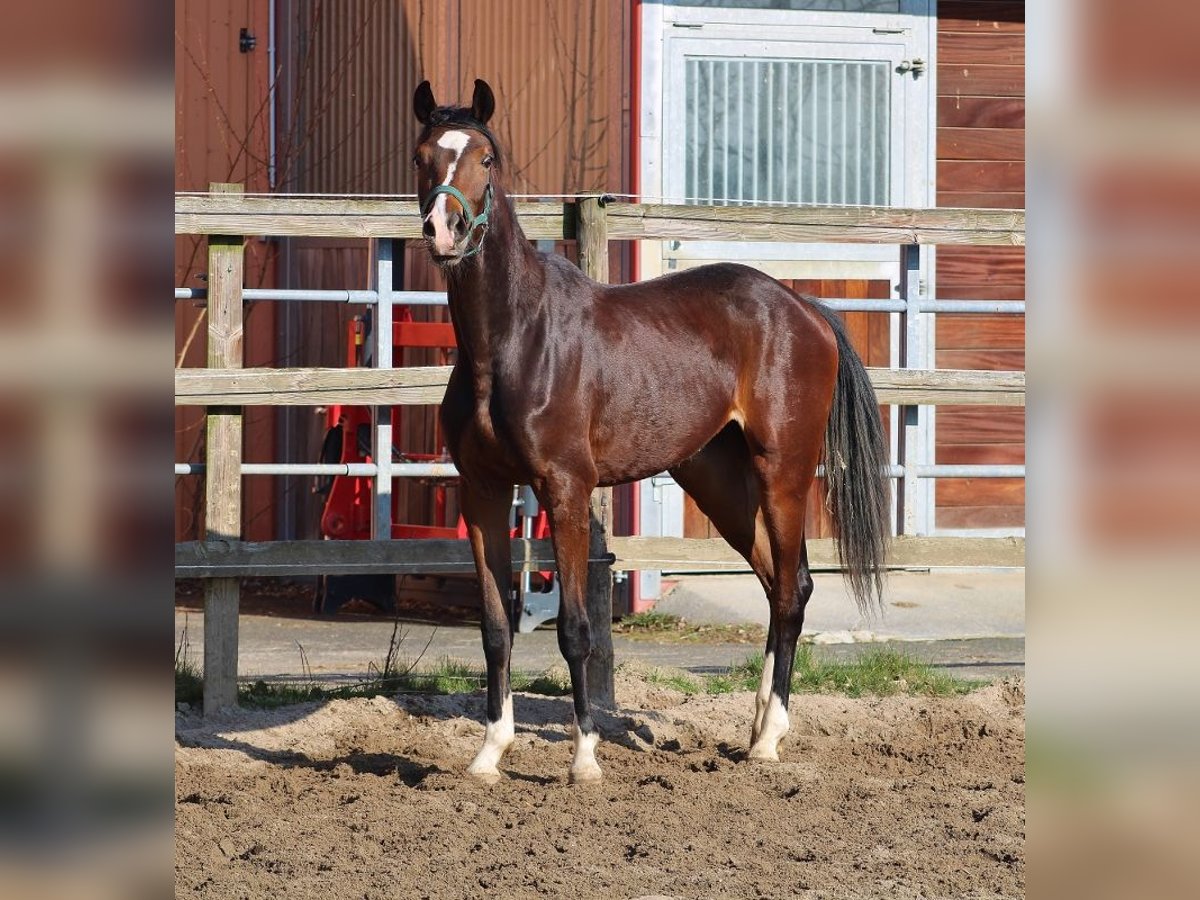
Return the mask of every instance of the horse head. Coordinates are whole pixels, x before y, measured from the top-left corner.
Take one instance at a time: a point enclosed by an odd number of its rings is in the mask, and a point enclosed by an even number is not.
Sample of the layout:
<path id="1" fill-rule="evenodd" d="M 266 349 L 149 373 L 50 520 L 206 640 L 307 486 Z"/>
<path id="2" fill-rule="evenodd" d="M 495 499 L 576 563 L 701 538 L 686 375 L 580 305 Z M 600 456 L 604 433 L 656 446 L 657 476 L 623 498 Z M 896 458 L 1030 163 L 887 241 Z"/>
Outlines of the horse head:
<path id="1" fill-rule="evenodd" d="M 423 81 L 416 90 L 413 101 L 414 115 L 423 127 L 412 161 L 417 177 L 417 188 L 424 234 L 433 259 L 444 267 L 454 265 L 479 252 L 489 223 L 493 197 L 493 174 L 500 164 L 499 145 L 487 126 L 496 106 L 493 92 L 485 81 L 476 79 L 471 107 L 437 106 L 429 81 Z"/>

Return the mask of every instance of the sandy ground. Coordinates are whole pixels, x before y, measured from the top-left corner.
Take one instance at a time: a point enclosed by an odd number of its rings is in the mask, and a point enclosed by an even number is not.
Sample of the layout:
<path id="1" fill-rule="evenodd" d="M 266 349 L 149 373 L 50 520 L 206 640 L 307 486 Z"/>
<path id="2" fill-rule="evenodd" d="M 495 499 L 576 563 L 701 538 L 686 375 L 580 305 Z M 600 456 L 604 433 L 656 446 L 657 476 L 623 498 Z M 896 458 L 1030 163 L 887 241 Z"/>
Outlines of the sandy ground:
<path id="1" fill-rule="evenodd" d="M 501 767 L 507 777 L 491 788 L 461 776 L 481 739 L 482 694 L 448 697 L 408 696 L 304 705 L 273 711 L 240 710 L 213 722 L 182 713 L 176 721 L 176 895 L 206 898 L 294 898 L 639 897 L 1021 897 L 1024 892 L 1024 684 L 1018 680 L 1003 681 L 964 697 L 863 699 L 798 695 L 792 702 L 792 728 L 776 765 L 743 761 L 754 698 L 748 694 L 690 697 L 621 675 L 617 713 L 600 717 L 602 784 L 576 787 L 567 785 L 569 701 L 521 694 L 516 700 L 517 740 Z"/>

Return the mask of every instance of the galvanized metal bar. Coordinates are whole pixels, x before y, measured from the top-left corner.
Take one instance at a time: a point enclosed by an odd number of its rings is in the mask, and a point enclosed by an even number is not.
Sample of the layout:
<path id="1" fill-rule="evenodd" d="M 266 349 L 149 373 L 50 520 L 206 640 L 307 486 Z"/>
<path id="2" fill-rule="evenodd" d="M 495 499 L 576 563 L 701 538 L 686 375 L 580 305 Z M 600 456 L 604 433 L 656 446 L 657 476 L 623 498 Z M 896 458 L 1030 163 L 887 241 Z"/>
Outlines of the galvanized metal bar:
<path id="1" fill-rule="evenodd" d="M 1025 465 L 981 465 L 931 465 L 917 466 L 914 471 L 917 478 L 1025 478 Z M 888 477 L 898 479 L 904 478 L 907 470 L 901 465 L 888 465 L 887 470 Z M 677 484 L 668 473 L 664 473 L 654 476 L 656 485 Z M 823 465 L 817 467 L 816 477 L 823 477 L 825 473 Z"/>
<path id="2" fill-rule="evenodd" d="M 328 302 L 373 305 L 379 301 L 375 290 L 353 290 L 253 289 L 247 288 L 242 292 L 246 300 Z M 920 301 L 916 306 L 917 311 L 923 313 L 988 314 L 1025 314 L 1026 308 L 1025 301 L 998 301 L 938 299 Z M 840 311 L 889 312 L 904 312 L 911 307 L 902 300 L 874 299 L 821 298 L 824 303 Z M 446 293 L 435 291 L 392 291 L 393 305 L 444 306 L 448 303 Z M 174 300 L 205 300 L 208 296 L 205 288 L 174 288 Z"/>
<path id="3" fill-rule="evenodd" d="M 998 301 L 938 299 L 921 301 L 917 305 L 918 311 L 924 313 L 985 314 L 1025 314 L 1025 301 Z"/>
<path id="4" fill-rule="evenodd" d="M 900 426 L 898 446 L 899 463 L 905 468 L 897 492 L 897 534 L 911 536 L 920 533 L 921 511 L 918 507 L 920 489 L 917 472 L 921 457 L 920 406 L 900 406 Z M 901 316 L 900 368 L 910 369 L 921 368 L 921 325 L 919 311 L 920 287 L 920 245 L 902 245 L 900 252 L 900 286 L 901 298 L 909 307 Z"/>
<path id="5" fill-rule="evenodd" d="M 372 463 L 309 464 L 305 463 L 242 463 L 240 469 L 242 475 L 270 475 L 372 477 L 377 475 L 377 467 Z M 981 465 L 925 465 L 916 467 L 916 477 L 923 478 L 1025 478 L 1025 465 Z M 455 478 L 460 474 L 452 463 L 394 463 L 390 466 L 392 478 L 420 477 L 429 478 Z M 178 476 L 197 476 L 205 473 L 206 468 L 204 463 L 174 463 L 174 474 Z M 888 467 L 888 478 L 903 478 L 905 474 L 904 466 L 892 465 Z M 674 483 L 666 473 L 659 476 L 661 483 Z M 817 468 L 817 477 L 824 476 L 824 467 Z"/>
<path id="6" fill-rule="evenodd" d="M 277 289 L 273 288 L 259 289 L 244 288 L 242 293 L 245 300 L 325 302 L 372 305 L 378 303 L 378 293 L 373 290 L 333 290 Z M 446 292 L 432 291 L 392 291 L 394 305 L 431 306 L 444 306 L 448 304 Z M 174 288 L 174 300 L 207 300 L 207 290 L 203 288 Z"/>
<path id="7" fill-rule="evenodd" d="M 242 475 L 325 475 L 359 477 L 375 477 L 379 471 L 374 463 L 340 463 L 336 464 L 316 463 L 243 463 L 240 470 Z M 392 477 L 456 478 L 460 474 L 452 463 L 393 463 L 390 468 Z M 174 475 L 201 475 L 206 470 L 203 463 L 174 463 Z"/>
<path id="8" fill-rule="evenodd" d="M 923 465 L 917 467 L 917 477 L 925 478 L 1025 478 L 1025 465 Z"/>
<path id="9" fill-rule="evenodd" d="M 373 457 L 378 472 L 373 482 L 372 539 L 389 541 L 392 537 L 392 479 L 391 475 L 393 444 L 392 407 L 388 406 L 378 406 L 374 408 L 375 424 L 373 431 Z M 375 288 L 379 301 L 376 305 L 374 320 L 374 367 L 380 369 L 393 368 L 392 302 L 393 256 L 393 240 L 384 238 L 374 240 L 374 270 Z"/>

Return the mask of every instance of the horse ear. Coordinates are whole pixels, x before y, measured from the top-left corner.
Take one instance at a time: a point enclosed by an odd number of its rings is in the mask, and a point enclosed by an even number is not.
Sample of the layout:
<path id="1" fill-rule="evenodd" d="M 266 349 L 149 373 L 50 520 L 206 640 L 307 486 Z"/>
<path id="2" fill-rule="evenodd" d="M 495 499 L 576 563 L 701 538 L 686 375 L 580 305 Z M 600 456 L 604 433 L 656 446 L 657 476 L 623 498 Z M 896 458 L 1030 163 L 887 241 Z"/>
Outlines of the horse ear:
<path id="1" fill-rule="evenodd" d="M 479 122 L 486 125 L 488 121 L 493 115 L 495 107 L 495 99 L 492 90 L 485 80 L 475 79 L 471 111 L 473 117 Z"/>
<path id="2" fill-rule="evenodd" d="M 429 81 L 425 80 L 416 89 L 413 99 L 413 110 L 416 118 L 422 125 L 428 125 L 433 111 L 437 106 Z"/>

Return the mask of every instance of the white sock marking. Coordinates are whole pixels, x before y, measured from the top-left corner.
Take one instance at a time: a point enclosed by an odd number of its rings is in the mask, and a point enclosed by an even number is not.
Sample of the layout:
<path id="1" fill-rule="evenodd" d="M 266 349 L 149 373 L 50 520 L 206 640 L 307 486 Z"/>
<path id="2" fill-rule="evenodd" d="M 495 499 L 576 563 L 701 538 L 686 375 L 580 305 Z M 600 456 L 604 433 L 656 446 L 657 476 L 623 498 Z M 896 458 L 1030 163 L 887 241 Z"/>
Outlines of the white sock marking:
<path id="1" fill-rule="evenodd" d="M 787 711 L 777 694 L 772 693 L 764 715 L 757 738 L 749 753 L 751 758 L 777 760 L 778 756 L 777 746 L 780 740 L 789 730 L 789 721 Z"/>
<path id="2" fill-rule="evenodd" d="M 487 722 L 484 743 L 468 770 L 469 774 L 480 776 L 499 776 L 497 764 L 513 741 L 515 732 L 514 725 L 512 697 L 510 692 L 504 699 L 501 718 L 494 722 Z"/>
<path id="3" fill-rule="evenodd" d="M 762 659 L 762 679 L 758 686 L 758 691 L 754 699 L 754 731 L 751 735 L 751 740 L 758 740 L 758 732 L 762 731 L 762 715 L 767 712 L 767 704 L 770 699 L 770 685 L 774 684 L 775 660 L 775 653 L 773 649 Z"/>
<path id="4" fill-rule="evenodd" d="M 598 731 L 583 735 L 576 720 L 574 728 L 574 756 L 570 769 L 571 781 L 586 781 L 597 780 L 601 778 L 601 771 L 595 759 L 595 751 L 599 741 Z"/>

